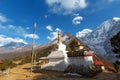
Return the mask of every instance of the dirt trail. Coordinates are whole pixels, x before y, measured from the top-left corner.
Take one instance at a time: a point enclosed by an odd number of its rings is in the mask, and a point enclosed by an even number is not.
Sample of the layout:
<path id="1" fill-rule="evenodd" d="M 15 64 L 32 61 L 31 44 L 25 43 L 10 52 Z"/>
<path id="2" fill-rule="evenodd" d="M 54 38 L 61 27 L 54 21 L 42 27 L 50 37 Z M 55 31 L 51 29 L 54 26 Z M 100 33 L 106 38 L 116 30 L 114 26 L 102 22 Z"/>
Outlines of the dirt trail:
<path id="1" fill-rule="evenodd" d="M 25 65 L 21 65 L 14 68 L 9 71 L 11 72 L 7 75 L 0 77 L 0 80 L 32 80 L 34 76 L 37 76 L 39 74 L 40 76 L 40 73 L 39 73 L 33 74 L 32 72 L 32 76 L 28 76 L 31 74 L 30 71 L 30 64 L 23 64 Z"/>
<path id="2" fill-rule="evenodd" d="M 42 70 L 38 69 L 33 72 L 31 77 L 30 75 L 29 77 L 30 73 L 30 65 L 32 64 L 23 64 L 25 65 L 21 65 L 14 68 L 9 71 L 11 72 L 7 75 L 3 75 L 5 76 L 0 77 L 0 80 L 120 80 L 120 74 L 109 72 L 103 72 L 91 78 L 81 77 L 68 76 L 64 76 L 64 73 L 62 72 L 52 71 Z"/>

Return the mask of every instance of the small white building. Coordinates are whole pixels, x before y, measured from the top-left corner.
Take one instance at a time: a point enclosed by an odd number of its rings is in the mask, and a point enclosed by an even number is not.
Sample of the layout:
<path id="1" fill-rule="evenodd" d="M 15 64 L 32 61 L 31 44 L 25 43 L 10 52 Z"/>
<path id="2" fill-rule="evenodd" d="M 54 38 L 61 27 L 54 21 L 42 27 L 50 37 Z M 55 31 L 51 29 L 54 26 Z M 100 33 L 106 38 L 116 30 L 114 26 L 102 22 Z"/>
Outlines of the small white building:
<path id="1" fill-rule="evenodd" d="M 68 52 L 69 64 L 73 64 L 77 66 L 81 66 L 81 65 L 85 67 L 89 66 L 93 64 L 94 64 L 93 59 L 94 53 L 90 51 L 86 52 L 76 51 L 72 52 Z"/>

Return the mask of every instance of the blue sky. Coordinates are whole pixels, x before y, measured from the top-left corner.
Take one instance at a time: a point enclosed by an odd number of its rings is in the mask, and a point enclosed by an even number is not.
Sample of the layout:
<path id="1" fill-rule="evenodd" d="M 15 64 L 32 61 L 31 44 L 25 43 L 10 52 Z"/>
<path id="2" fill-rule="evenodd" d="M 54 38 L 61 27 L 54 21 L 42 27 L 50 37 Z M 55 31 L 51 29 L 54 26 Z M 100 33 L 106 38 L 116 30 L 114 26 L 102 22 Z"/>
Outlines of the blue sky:
<path id="1" fill-rule="evenodd" d="M 108 19 L 112 19 L 114 17 L 120 17 L 120 0 L 0 0 L 0 46 L 1 46 L 8 43 L 9 42 L 14 41 L 12 42 L 17 42 L 32 43 L 33 27 L 33 26 L 36 21 L 37 25 L 36 36 L 35 35 L 36 40 L 36 44 L 42 44 L 46 43 L 55 38 L 56 38 L 56 32 L 57 30 L 61 30 L 62 33 L 67 32 L 72 33 L 70 34 L 76 35 L 76 33 L 81 31 L 84 29 L 88 29 L 95 30 L 97 26 L 98 26 L 104 21 Z"/>

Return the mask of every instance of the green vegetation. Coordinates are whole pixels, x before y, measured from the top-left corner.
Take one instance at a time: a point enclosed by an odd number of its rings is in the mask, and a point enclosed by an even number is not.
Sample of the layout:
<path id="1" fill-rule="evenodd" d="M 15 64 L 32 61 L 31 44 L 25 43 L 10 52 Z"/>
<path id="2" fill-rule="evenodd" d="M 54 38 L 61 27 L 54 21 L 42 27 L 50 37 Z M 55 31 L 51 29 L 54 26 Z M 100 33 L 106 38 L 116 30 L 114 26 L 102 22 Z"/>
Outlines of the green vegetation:
<path id="1" fill-rule="evenodd" d="M 27 56 L 22 57 L 22 59 L 20 63 L 18 64 L 21 65 L 22 65 L 26 63 L 30 63 L 31 61 L 31 55 L 27 55 Z"/>

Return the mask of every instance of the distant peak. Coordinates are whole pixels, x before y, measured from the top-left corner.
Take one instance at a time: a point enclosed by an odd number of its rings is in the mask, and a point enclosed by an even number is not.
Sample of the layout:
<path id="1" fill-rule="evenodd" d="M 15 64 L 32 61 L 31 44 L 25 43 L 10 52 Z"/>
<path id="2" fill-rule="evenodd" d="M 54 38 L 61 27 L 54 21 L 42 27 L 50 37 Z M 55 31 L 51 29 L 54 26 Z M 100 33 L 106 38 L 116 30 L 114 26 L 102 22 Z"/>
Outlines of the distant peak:
<path id="1" fill-rule="evenodd" d="M 118 21 L 120 20 L 120 17 L 113 17 L 113 20 Z"/>
<path id="2" fill-rule="evenodd" d="M 65 33 L 61 36 L 67 36 L 65 35 L 69 36 L 73 35 L 67 32 L 63 32 Z"/>
<path id="3" fill-rule="evenodd" d="M 83 30 L 76 33 L 76 37 L 80 38 L 84 37 L 93 31 L 90 29 L 83 29 Z"/>

